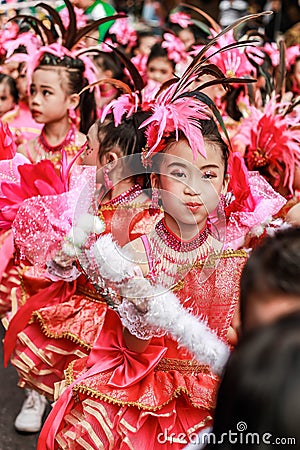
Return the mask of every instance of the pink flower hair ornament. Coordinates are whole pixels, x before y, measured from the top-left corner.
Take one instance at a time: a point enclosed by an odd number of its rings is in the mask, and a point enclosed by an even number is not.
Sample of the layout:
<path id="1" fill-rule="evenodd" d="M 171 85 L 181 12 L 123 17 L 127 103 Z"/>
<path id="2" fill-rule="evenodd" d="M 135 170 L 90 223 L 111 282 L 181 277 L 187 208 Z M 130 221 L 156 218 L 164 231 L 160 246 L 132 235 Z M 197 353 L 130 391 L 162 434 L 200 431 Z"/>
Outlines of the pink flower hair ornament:
<path id="1" fill-rule="evenodd" d="M 286 66 L 289 71 L 291 67 L 295 62 L 297 57 L 299 57 L 300 53 L 300 44 L 289 47 L 286 48 Z"/>
<path id="2" fill-rule="evenodd" d="M 117 42 L 121 45 L 130 47 L 131 48 L 135 46 L 137 41 L 137 34 L 133 27 L 131 27 L 126 16 L 122 18 L 116 22 L 110 27 L 109 34 L 114 34 L 116 37 Z"/>
<path id="3" fill-rule="evenodd" d="M 186 28 L 191 25 L 193 25 L 193 21 L 191 20 L 191 16 L 188 14 L 180 11 L 169 15 L 169 21 L 172 23 L 177 24 L 182 28 Z"/>
<path id="4" fill-rule="evenodd" d="M 183 63 L 187 61 L 187 53 L 184 45 L 182 41 L 175 34 L 171 33 L 164 33 L 163 38 L 163 42 L 162 40 L 161 46 L 166 49 L 168 54 L 168 58 L 173 61 L 176 64 L 183 62 Z"/>

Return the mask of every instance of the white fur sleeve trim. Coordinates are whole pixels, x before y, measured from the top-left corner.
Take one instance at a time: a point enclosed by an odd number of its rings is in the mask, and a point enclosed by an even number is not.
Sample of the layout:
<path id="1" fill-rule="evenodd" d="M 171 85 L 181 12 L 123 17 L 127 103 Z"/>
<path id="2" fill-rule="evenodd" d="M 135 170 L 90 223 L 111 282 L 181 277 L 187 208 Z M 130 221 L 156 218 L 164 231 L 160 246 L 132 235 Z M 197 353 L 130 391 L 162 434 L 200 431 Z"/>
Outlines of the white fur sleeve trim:
<path id="1" fill-rule="evenodd" d="M 190 351 L 200 363 L 207 364 L 211 367 L 212 371 L 219 375 L 221 374 L 229 356 L 230 351 L 228 345 L 220 339 L 217 335 L 207 324 L 205 320 L 195 316 L 188 312 L 180 303 L 176 296 L 171 292 L 166 292 L 152 298 L 149 304 L 149 308 L 145 318 L 149 323 L 165 330 L 171 334 L 178 342 L 183 347 Z"/>
<path id="2" fill-rule="evenodd" d="M 118 283 L 122 282 L 123 280 L 131 278 L 137 274 L 137 268 L 132 259 L 130 252 L 124 250 L 114 241 L 111 234 L 107 234 L 100 237 L 96 242 L 92 249 L 93 254 L 97 264 L 99 275 L 103 278 Z"/>

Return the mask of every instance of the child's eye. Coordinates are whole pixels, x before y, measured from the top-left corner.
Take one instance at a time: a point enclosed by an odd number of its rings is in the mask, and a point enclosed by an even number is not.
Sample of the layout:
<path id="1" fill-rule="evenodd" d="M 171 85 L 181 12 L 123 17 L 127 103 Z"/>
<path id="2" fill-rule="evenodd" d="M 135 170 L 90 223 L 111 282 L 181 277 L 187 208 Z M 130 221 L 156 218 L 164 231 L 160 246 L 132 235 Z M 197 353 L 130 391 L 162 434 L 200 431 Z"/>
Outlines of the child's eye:
<path id="1" fill-rule="evenodd" d="M 180 178 L 186 178 L 186 174 L 183 171 L 179 170 L 175 170 L 171 172 L 171 174 L 173 177 Z"/>
<path id="2" fill-rule="evenodd" d="M 1 96 L 0 99 L 2 101 L 6 101 L 7 99 L 7 97 L 3 96 Z"/>
<path id="3" fill-rule="evenodd" d="M 30 88 L 30 95 L 34 95 L 36 91 L 35 88 L 31 87 Z"/>
<path id="4" fill-rule="evenodd" d="M 202 179 L 209 179 L 216 178 L 217 176 L 214 172 L 208 171 L 206 173 L 205 171 L 202 175 Z"/>
<path id="5" fill-rule="evenodd" d="M 53 94 L 48 90 L 44 89 L 42 92 L 44 96 L 49 96 L 47 95 Z"/>

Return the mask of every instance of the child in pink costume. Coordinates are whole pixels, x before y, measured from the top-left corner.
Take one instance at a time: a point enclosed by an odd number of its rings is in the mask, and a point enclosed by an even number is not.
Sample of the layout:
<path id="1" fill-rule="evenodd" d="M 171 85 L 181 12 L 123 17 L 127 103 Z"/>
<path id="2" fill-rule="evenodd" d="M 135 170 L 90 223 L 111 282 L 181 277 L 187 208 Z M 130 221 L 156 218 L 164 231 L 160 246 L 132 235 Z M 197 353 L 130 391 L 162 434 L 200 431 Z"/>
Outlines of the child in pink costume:
<path id="1" fill-rule="evenodd" d="M 38 449 L 101 448 L 136 449 L 183 448 L 191 433 L 210 425 L 214 408 L 215 394 L 222 365 L 235 332 L 232 320 L 237 305 L 240 273 L 246 258 L 245 251 L 222 250 L 221 226 L 215 236 L 207 217 L 218 206 L 222 217 L 222 204 L 219 197 L 225 194 L 228 182 L 227 171 L 228 148 L 220 136 L 215 123 L 208 115 L 205 105 L 190 93 L 186 97 L 181 80 L 162 92 L 156 100 L 151 117 L 142 124 L 147 127 L 147 145 L 143 159 L 145 164 L 152 164 L 151 183 L 155 202 L 159 194 L 164 210 L 164 217 L 150 234 L 134 241 L 125 249 L 127 262 L 130 254 L 134 254 L 132 267 L 127 267 L 120 256 L 101 237 L 92 249 L 90 277 L 103 277 L 120 296 L 115 305 L 119 314 L 109 309 L 101 332 L 89 356 L 70 364 L 66 373 L 66 381 L 69 386 L 58 400 L 42 431 Z M 206 332 L 192 341 L 199 325 Z M 212 344 L 211 338 L 216 339 L 218 345 Z"/>
<path id="2" fill-rule="evenodd" d="M 25 203 L 20 209 L 14 223 L 15 244 L 23 255 L 29 258 L 35 269 L 23 273 L 23 287 L 22 298 L 26 300 L 25 309 L 31 309 L 29 315 L 24 316 L 24 308 L 19 310 L 18 314 L 11 323 L 5 338 L 6 344 L 17 339 L 11 361 L 17 368 L 20 378 L 19 385 L 32 387 L 52 400 L 54 395 L 54 384 L 64 378 L 64 371 L 70 361 L 88 354 L 102 326 L 107 308 L 106 300 L 82 274 L 76 280 L 71 277 L 74 259 L 67 257 L 65 261 L 61 258 L 55 258 L 56 263 L 49 263 L 50 255 L 40 255 L 45 252 L 46 242 L 40 251 L 39 243 L 47 234 L 45 226 L 46 221 L 55 223 L 55 213 L 48 205 L 47 197 L 40 199 L 34 198 Z M 158 219 L 159 213 L 151 217 L 149 213 L 149 197 L 144 193 L 141 183 L 143 177 L 127 176 L 121 177 L 117 174 L 118 158 L 133 155 L 138 150 L 137 143 L 143 144 L 145 138 L 138 126 L 149 114 L 140 111 L 117 127 L 109 117 L 102 123 L 98 120 L 90 129 L 87 137 L 88 145 L 81 161 L 85 164 L 98 166 L 97 182 L 106 186 L 99 198 L 98 214 L 105 224 L 105 233 L 112 233 L 119 244 L 123 245 L 152 229 Z M 38 213 L 40 204 L 45 205 L 49 213 L 41 219 Z M 55 231 L 49 228 L 49 243 Z M 44 271 L 44 262 L 48 262 L 48 273 Z M 43 268 L 42 272 L 37 272 L 37 268 Z M 52 291 L 60 287 L 59 293 Z M 34 225 L 35 232 L 30 231 Z M 58 242 L 58 250 L 62 244 Z M 32 321 L 27 324 L 31 316 Z"/>

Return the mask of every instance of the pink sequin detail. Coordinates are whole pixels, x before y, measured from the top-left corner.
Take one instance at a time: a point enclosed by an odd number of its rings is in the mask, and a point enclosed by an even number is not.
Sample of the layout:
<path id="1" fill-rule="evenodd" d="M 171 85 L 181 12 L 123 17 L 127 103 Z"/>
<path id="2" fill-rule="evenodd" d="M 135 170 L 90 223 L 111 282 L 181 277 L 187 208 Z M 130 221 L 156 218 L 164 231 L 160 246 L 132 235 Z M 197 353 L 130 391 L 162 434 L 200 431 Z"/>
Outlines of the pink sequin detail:
<path id="1" fill-rule="evenodd" d="M 75 166 L 72 171 L 69 191 L 60 195 L 42 196 L 33 197 L 25 200 L 19 209 L 12 227 L 14 235 L 15 244 L 19 248 L 21 257 L 27 259 L 33 264 L 39 265 L 43 266 L 47 261 L 51 259 L 53 254 L 61 248 L 63 238 L 70 229 L 75 216 L 87 211 L 92 201 L 92 197 L 95 187 L 95 180 L 96 168 L 85 166 Z"/>

